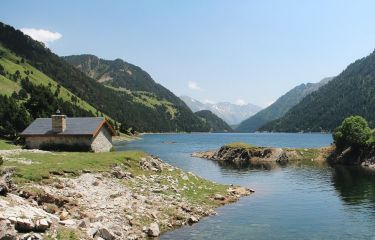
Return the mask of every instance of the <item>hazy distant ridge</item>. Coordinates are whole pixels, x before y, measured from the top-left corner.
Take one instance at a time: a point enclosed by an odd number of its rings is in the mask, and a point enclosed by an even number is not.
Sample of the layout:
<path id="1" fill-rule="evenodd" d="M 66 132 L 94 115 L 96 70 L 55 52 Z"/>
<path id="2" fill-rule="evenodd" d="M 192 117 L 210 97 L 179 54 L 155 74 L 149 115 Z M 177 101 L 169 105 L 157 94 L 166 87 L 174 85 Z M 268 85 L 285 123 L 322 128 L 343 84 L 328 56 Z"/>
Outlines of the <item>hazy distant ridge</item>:
<path id="1" fill-rule="evenodd" d="M 239 105 L 227 102 L 211 103 L 203 103 L 199 101 L 188 96 L 181 96 L 180 98 L 184 101 L 193 112 L 204 110 L 209 110 L 222 119 L 230 125 L 238 124 L 245 119 L 253 115 L 262 109 L 259 106 L 252 104 Z"/>
<path id="2" fill-rule="evenodd" d="M 313 92 L 317 90 L 322 86 L 326 84 L 334 78 L 328 77 L 323 79 L 317 83 L 312 83 L 302 84 L 297 86 L 279 98 L 272 104 L 266 108 L 262 110 L 253 116 L 243 121 L 235 130 L 243 132 L 254 132 L 264 125 L 285 115 L 290 109 L 301 101 L 304 97 Z"/>

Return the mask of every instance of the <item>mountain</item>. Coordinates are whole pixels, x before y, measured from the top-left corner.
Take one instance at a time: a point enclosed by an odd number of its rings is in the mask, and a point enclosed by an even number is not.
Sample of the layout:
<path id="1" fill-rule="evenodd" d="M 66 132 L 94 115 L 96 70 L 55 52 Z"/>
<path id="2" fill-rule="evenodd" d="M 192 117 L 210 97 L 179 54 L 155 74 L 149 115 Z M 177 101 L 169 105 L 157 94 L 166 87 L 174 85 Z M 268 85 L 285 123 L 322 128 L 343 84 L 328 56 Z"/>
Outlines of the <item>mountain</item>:
<path id="1" fill-rule="evenodd" d="M 125 62 L 118 60 L 113 61 L 113 69 L 120 69 L 118 72 L 108 73 L 115 80 L 107 85 L 103 79 L 94 79 L 86 74 L 52 52 L 41 43 L 34 40 L 28 36 L 8 25 L 0 23 L 0 44 L 8 51 L 22 59 L 29 65 L 36 69 L 78 98 L 82 100 L 95 109 L 94 115 L 104 114 L 141 132 L 196 131 L 208 131 L 203 122 L 177 97 L 167 89 L 156 83 L 152 79 L 145 71 L 133 65 L 128 64 L 130 72 L 135 76 L 132 80 L 136 83 L 131 84 L 131 79 L 121 82 L 122 70 L 126 71 L 124 67 Z M 84 55 L 83 59 L 90 58 Z M 110 74 L 117 74 L 115 77 Z"/>
<path id="2" fill-rule="evenodd" d="M 220 118 L 210 111 L 208 110 L 200 110 L 202 111 L 195 112 L 195 115 L 202 119 L 207 125 L 211 132 L 231 132 L 233 131 L 231 127 L 225 122 Z"/>
<path id="3" fill-rule="evenodd" d="M 234 125 L 239 123 L 243 120 L 253 115 L 259 111 L 261 107 L 251 104 L 240 105 L 234 104 L 227 102 L 222 102 L 213 104 L 211 103 L 203 103 L 190 97 L 186 96 L 179 97 L 186 103 L 193 112 L 196 112 L 202 110 L 209 110 L 221 118 L 230 125 Z"/>
<path id="4" fill-rule="evenodd" d="M 267 123 L 272 121 L 281 117 L 286 113 L 294 106 L 300 102 L 304 97 L 313 92 L 317 90 L 322 86 L 326 84 L 334 78 L 331 77 L 322 79 L 319 83 L 312 83 L 302 84 L 296 87 L 289 91 L 284 95 L 279 98 L 272 104 L 266 108 L 260 111 L 256 114 L 247 119 L 240 123 L 236 130 L 242 132 L 254 132 Z"/>
<path id="5" fill-rule="evenodd" d="M 58 83 L 41 72 L 28 63 L 24 58 L 17 56 L 7 48 L 0 44 L 0 136 L 15 139 L 20 131 L 24 130 L 33 119 L 40 117 L 48 117 L 58 109 L 70 116 L 93 116 L 97 111 L 95 108 Z M 117 124 L 110 119 L 115 126 Z"/>
<path id="6" fill-rule="evenodd" d="M 281 118 L 262 127 L 261 130 L 270 131 L 277 131 L 294 132 L 305 131 L 310 132 L 331 131 L 336 127 L 347 117 L 353 115 L 359 115 L 367 119 L 371 127 L 375 127 L 375 51 L 368 56 L 358 60 L 351 64 L 339 75 L 318 90 L 305 97 L 302 101 L 291 109 Z"/>

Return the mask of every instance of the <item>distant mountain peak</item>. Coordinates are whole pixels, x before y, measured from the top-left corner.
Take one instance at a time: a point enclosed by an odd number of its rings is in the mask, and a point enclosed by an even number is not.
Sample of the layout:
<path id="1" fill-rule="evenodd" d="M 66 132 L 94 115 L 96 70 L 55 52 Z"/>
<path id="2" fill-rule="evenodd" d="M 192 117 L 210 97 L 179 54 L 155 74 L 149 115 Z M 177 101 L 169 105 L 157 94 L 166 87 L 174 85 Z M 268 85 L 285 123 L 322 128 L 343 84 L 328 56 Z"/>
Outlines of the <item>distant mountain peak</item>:
<path id="1" fill-rule="evenodd" d="M 226 102 L 213 103 L 209 102 L 202 102 L 188 96 L 181 96 L 180 98 L 186 103 L 193 112 L 197 112 L 203 110 L 209 110 L 230 125 L 234 125 L 237 124 L 261 110 L 261 107 L 253 104 L 248 103 L 243 105 L 239 105 L 234 103 Z"/>

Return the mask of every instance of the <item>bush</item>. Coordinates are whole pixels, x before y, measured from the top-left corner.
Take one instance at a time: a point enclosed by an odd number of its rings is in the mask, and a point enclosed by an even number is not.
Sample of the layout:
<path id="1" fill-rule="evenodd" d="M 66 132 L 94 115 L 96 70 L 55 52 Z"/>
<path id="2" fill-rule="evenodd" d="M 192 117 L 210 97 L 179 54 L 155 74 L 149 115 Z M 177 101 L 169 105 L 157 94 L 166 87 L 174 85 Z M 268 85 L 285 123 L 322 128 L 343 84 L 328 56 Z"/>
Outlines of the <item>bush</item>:
<path id="1" fill-rule="evenodd" d="M 343 121 L 341 125 L 334 130 L 333 134 L 334 142 L 338 148 L 344 148 L 348 147 L 359 148 L 367 146 L 371 141 L 373 132 L 369 127 L 367 121 L 363 117 L 359 116 L 350 116 Z"/>

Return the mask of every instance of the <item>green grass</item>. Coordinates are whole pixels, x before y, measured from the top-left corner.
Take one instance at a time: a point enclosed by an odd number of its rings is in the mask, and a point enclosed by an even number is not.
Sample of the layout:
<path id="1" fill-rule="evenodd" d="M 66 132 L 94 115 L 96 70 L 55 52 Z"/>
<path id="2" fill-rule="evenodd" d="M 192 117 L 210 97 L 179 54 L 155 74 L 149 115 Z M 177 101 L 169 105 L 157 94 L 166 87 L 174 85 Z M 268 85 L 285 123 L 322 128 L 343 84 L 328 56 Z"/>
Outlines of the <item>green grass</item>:
<path id="1" fill-rule="evenodd" d="M 134 172 L 142 171 L 134 166 L 138 165 L 139 158 L 145 155 L 145 153 L 138 151 L 128 151 L 124 152 L 93 153 L 71 152 L 40 153 L 23 153 L 12 156 L 15 158 L 22 158 L 34 161 L 31 165 L 20 163 L 13 161 L 8 161 L 4 162 L 4 166 L 12 166 L 16 167 L 16 173 L 14 179 L 17 183 L 20 183 L 32 181 L 40 181 L 51 178 L 51 171 L 60 172 L 69 172 L 73 175 L 79 175 L 84 170 L 88 170 L 94 172 L 110 171 L 112 165 L 123 163 L 125 161 L 133 166 Z"/>
<path id="2" fill-rule="evenodd" d="M 284 148 L 290 160 L 297 161 L 308 161 L 320 159 L 321 160 L 327 158 L 330 153 L 330 149 L 329 147 L 327 148 Z M 232 143 L 231 143 L 224 145 L 231 148 L 248 149 L 252 149 L 259 150 L 264 148 L 241 142 L 234 142 Z"/>
<path id="3" fill-rule="evenodd" d="M 55 238 L 49 235 L 46 236 L 46 240 L 53 240 L 51 239 L 58 240 L 73 240 L 84 239 L 81 237 L 85 235 L 79 229 L 75 229 L 60 227 L 61 228 L 57 229 L 57 234 Z"/>
<path id="4" fill-rule="evenodd" d="M 178 189 L 187 185 L 188 189 L 183 190 L 179 193 L 192 203 L 206 204 L 212 206 L 216 206 L 216 203 L 209 199 L 212 195 L 219 193 L 225 195 L 228 186 L 215 183 L 193 175 L 186 173 L 181 170 L 177 169 L 173 171 L 164 170 L 158 173 L 142 170 L 139 166 L 139 159 L 146 156 L 145 152 L 137 151 L 125 151 L 123 152 L 93 153 L 71 152 L 37 153 L 23 153 L 16 155 L 10 156 L 11 158 L 32 160 L 33 163 L 29 165 L 13 161 L 5 161 L 3 166 L 12 166 L 16 168 L 16 173 L 14 176 L 14 181 L 20 184 L 33 181 L 38 182 L 45 181 L 47 182 L 51 180 L 53 172 L 60 172 L 58 173 L 68 172 L 73 176 L 78 176 L 84 170 L 88 170 L 92 172 L 109 172 L 112 166 L 119 164 L 123 164 L 127 170 L 135 176 L 145 175 L 146 177 L 152 175 L 157 174 L 165 177 L 170 176 L 178 180 Z M 164 194 L 172 195 L 176 193 L 167 190 Z M 165 178 L 160 182 L 163 184 L 169 184 Z M 188 180 L 183 180 L 182 175 L 188 176 Z"/>
<path id="5" fill-rule="evenodd" d="M 185 186 L 189 188 L 184 190 L 180 192 L 181 196 L 187 199 L 190 203 L 197 204 L 204 204 L 209 206 L 214 207 L 218 206 L 218 203 L 210 199 L 213 195 L 218 194 L 227 195 L 227 189 L 229 186 L 221 184 L 216 183 L 202 178 L 197 176 L 192 175 L 178 169 L 172 172 L 166 171 L 161 172 L 160 174 L 166 176 L 171 176 L 178 180 L 178 186 L 177 188 L 181 189 Z M 168 181 L 165 179 L 160 181 L 161 185 L 167 185 Z M 173 195 L 176 193 L 173 191 L 166 191 L 165 194 L 169 195 Z M 188 177 L 187 181 L 182 178 L 182 175 L 186 175 Z M 202 188 L 197 188 L 200 186 Z"/>
<path id="6" fill-rule="evenodd" d="M 0 150 L 10 150 L 18 148 L 18 147 L 7 140 L 1 139 L 0 140 Z"/>
<path id="7" fill-rule="evenodd" d="M 105 86 L 111 89 L 116 91 L 123 92 L 129 95 L 133 98 L 133 102 L 144 105 L 145 106 L 154 109 L 157 107 L 161 106 L 165 107 L 166 111 L 171 116 L 171 120 L 175 118 L 178 111 L 175 107 L 174 104 L 164 99 L 162 100 L 158 99 L 153 93 L 142 91 L 131 91 L 122 87 L 116 88 L 112 86 L 106 85 Z"/>
<path id="8" fill-rule="evenodd" d="M 26 62 L 21 64 L 21 58 L 17 56 L 9 50 L 4 47 L 0 44 L 0 52 L 2 53 L 0 59 L 0 64 L 4 67 L 6 72 L 13 74 L 18 70 L 20 73 L 22 79 L 28 76 L 30 80 L 33 84 L 40 85 L 48 86 L 48 84 L 51 84 L 51 90 L 54 92 L 57 88 L 58 83 Z M 8 78 L 8 74 L 7 77 L 0 76 L 0 94 L 11 95 L 14 91 L 18 92 L 21 88 L 20 83 L 20 79 L 16 82 Z M 72 92 L 61 86 L 59 97 L 66 101 L 71 101 L 71 96 L 75 96 Z M 77 104 L 81 108 L 89 111 L 96 112 L 95 108 L 85 101 L 77 97 L 79 100 Z M 28 75 L 25 72 L 26 70 L 33 73 Z"/>
<path id="9" fill-rule="evenodd" d="M 297 148 L 296 149 L 290 148 L 286 148 L 287 155 L 289 156 L 290 160 L 306 161 L 325 160 L 329 155 L 332 149 L 328 147 L 326 148 L 303 148 L 305 149 Z"/>
<path id="10" fill-rule="evenodd" d="M 0 76 L 0 87 L 1 85 L 0 92 L 3 94 L 8 96 L 12 96 L 11 95 L 14 91 L 18 92 L 21 88 L 21 86 L 17 83 L 1 75 Z"/>
<path id="11" fill-rule="evenodd" d="M 152 93 L 141 91 L 137 91 L 132 94 L 135 102 L 142 104 L 150 108 L 151 108 L 155 109 L 156 107 L 163 106 L 166 108 L 166 112 L 170 114 L 172 120 L 176 117 L 177 111 L 177 110 L 172 103 L 164 99 L 162 100 L 159 99 Z"/>
<path id="12" fill-rule="evenodd" d="M 226 144 L 225 146 L 232 148 L 242 148 L 244 149 L 257 147 L 255 146 L 247 143 L 239 142 L 234 142 L 232 143 Z"/>
<path id="13" fill-rule="evenodd" d="M 28 190 L 38 194 L 39 188 L 34 189 L 27 183 L 34 182 L 38 182 L 44 184 L 50 184 L 59 180 L 54 176 L 55 172 L 65 172 L 68 176 L 73 177 L 80 175 L 84 170 L 88 170 L 92 172 L 109 172 L 114 164 L 121 164 L 122 168 L 133 175 L 135 181 L 126 180 L 120 181 L 126 186 L 134 191 L 147 196 L 147 192 L 144 192 L 145 185 L 150 187 L 155 185 L 160 186 L 169 186 L 172 184 L 167 180 L 172 178 L 177 185 L 178 194 L 195 208 L 200 206 L 204 209 L 218 207 L 221 203 L 212 199 L 215 194 L 228 195 L 228 185 L 224 185 L 209 181 L 176 168 L 169 169 L 165 168 L 160 172 L 148 171 L 141 169 L 139 162 L 141 158 L 148 156 L 144 153 L 139 151 L 127 151 L 123 152 L 93 153 L 62 152 L 44 153 L 25 153 L 17 154 L 7 157 L 17 159 L 29 159 L 33 161 L 32 165 L 23 164 L 16 161 L 5 161 L 4 166 L 11 167 L 15 167 L 15 173 L 13 176 L 14 183 L 20 186 L 26 186 Z M 82 232 L 75 230 L 59 228 L 56 238 L 60 240 L 71 239 L 82 239 Z M 178 212 L 176 207 L 163 209 L 162 213 L 168 216 L 172 219 L 186 219 Z M 162 195 L 173 196 L 177 194 L 171 187 L 159 193 Z M 147 225 L 153 220 L 147 217 L 141 218 L 139 220 L 142 225 Z M 150 175 L 157 176 L 156 181 L 142 180 L 143 179 L 149 179 Z M 162 223 L 160 227 L 163 232 L 170 228 Z M 46 236 L 46 239 L 52 239 L 52 236 Z M 50 212 L 55 210 L 51 207 Z M 187 180 L 184 176 L 188 176 Z"/>

